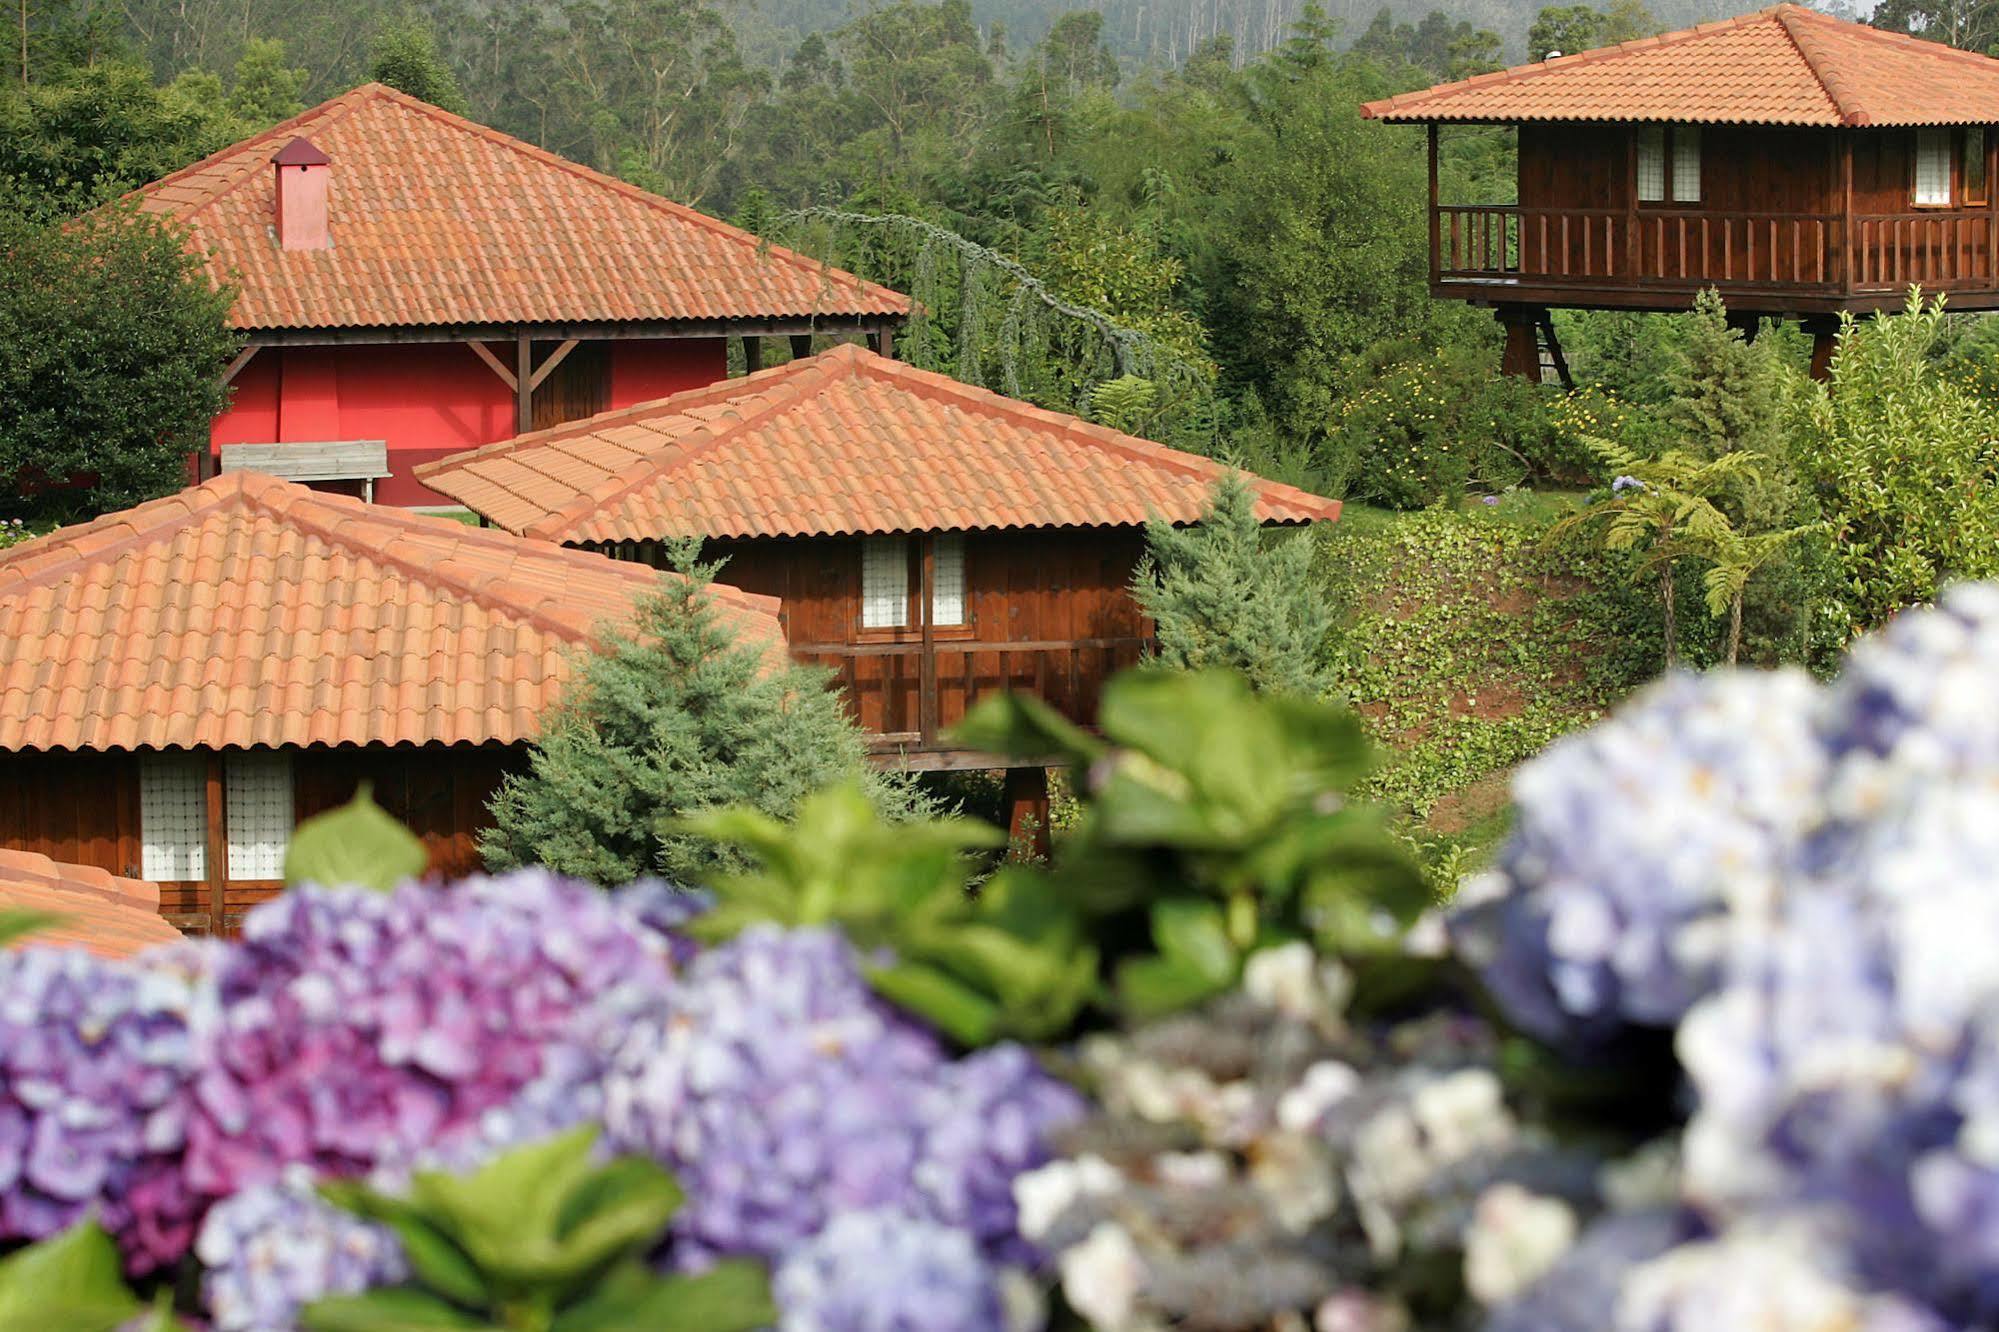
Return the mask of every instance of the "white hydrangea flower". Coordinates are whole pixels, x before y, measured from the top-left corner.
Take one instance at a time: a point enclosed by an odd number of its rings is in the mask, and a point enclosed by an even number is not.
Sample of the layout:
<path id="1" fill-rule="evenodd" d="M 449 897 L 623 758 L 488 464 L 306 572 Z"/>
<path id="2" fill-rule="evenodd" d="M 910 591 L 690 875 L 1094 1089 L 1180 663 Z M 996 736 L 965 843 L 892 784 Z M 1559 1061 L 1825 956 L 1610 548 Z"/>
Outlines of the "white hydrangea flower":
<path id="1" fill-rule="evenodd" d="M 1464 1276 L 1467 1291 L 1479 1302 L 1488 1306 L 1512 1298 L 1541 1278 L 1576 1241 L 1580 1223 L 1573 1209 L 1559 1199 L 1539 1196 L 1516 1184 L 1503 1182 L 1487 1189 L 1478 1199 L 1465 1237 Z"/>

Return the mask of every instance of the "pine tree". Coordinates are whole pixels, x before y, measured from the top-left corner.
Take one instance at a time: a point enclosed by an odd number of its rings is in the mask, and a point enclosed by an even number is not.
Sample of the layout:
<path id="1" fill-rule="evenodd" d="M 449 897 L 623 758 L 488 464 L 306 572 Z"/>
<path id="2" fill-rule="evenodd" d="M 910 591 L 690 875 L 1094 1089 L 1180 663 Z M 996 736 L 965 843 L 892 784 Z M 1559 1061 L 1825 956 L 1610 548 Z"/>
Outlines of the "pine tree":
<path id="1" fill-rule="evenodd" d="M 1782 405 L 1778 394 L 1774 364 L 1765 344 L 1749 342 L 1740 329 L 1730 326 L 1721 296 L 1711 287 L 1696 298 L 1690 317 L 1683 321 L 1681 356 L 1670 381 L 1671 398 L 1664 413 L 1684 449 L 1710 460 L 1728 452 L 1748 451 L 1769 457 L 1778 450 Z"/>
<path id="2" fill-rule="evenodd" d="M 1333 678 L 1324 655 L 1333 617 L 1316 595 L 1311 570 L 1311 542 L 1294 535 L 1266 535 L 1254 512 L 1255 494 L 1239 474 L 1231 473 L 1218 484 L 1201 524 L 1184 530 L 1158 520 L 1147 524 L 1148 555 L 1135 575 L 1132 592 L 1142 609 L 1155 620 L 1160 664 L 1182 669 L 1225 667 L 1241 671 L 1257 690 L 1322 697 L 1334 692 Z"/>
<path id="3" fill-rule="evenodd" d="M 692 545 L 677 554 L 684 576 L 669 578 L 639 606 L 632 633 L 612 633 L 586 663 L 531 750 L 528 772 L 509 777 L 493 800 L 494 826 L 480 846 L 494 870 L 533 863 L 609 885 L 656 873 L 689 884 L 719 867 L 741 868 L 741 854 L 681 829 L 679 819 L 694 812 L 744 803 L 776 818 L 789 818 L 806 795 L 845 780 L 860 779 L 886 813 L 903 815 L 915 801 L 910 789 L 874 773 L 866 763 L 864 738 L 820 672 L 790 664 L 773 667 L 759 647 L 736 641 L 706 591 L 716 567 L 695 565 Z"/>

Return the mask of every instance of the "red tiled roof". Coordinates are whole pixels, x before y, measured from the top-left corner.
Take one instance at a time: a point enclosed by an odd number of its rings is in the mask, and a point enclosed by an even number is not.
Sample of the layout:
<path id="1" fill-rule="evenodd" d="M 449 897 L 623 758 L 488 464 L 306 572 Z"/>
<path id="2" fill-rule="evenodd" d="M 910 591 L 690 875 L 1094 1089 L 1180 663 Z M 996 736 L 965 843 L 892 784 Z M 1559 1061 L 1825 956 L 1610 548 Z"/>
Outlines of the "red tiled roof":
<path id="1" fill-rule="evenodd" d="M 78 947 L 108 959 L 128 957 L 150 947 L 180 940 L 182 934 L 159 914 L 159 886 L 146 881 L 114 876 L 102 869 L 57 862 L 42 854 L 0 848 L 0 910 L 13 909 L 47 913 L 61 918 L 16 942 L 15 947 Z"/>
<path id="2" fill-rule="evenodd" d="M 211 255 L 211 272 L 240 285 L 231 323 L 245 329 L 903 315 L 908 298 L 752 236 L 737 228 L 380 85 L 370 83 L 136 191 L 139 208 L 185 221 Z M 274 236 L 274 156 L 301 135 L 330 157 L 329 250 L 282 250 Z"/>
<path id="3" fill-rule="evenodd" d="M 591 642 L 598 625 L 628 618 L 634 602 L 664 576 L 648 568 L 435 517 L 372 505 L 241 471 L 0 552 L 0 750 L 513 741 L 529 739 L 570 673 L 571 650 Z M 718 587 L 717 604 L 744 638 L 782 652 L 776 600 Z"/>
<path id="4" fill-rule="evenodd" d="M 1818 126 L 1910 126 L 1999 122 L 1999 59 L 1838 19 L 1795 4 L 1780 5 L 1740 17 L 1527 65 L 1363 104 L 1362 115 L 1389 122 L 1660 121 Z"/>
<path id="5" fill-rule="evenodd" d="M 589 543 L 696 535 L 710 537 L 829 535 L 907 531 L 1139 524 L 1151 516 L 1185 523 L 1199 519 L 1223 465 L 926 372 L 849 345 L 775 368 L 440 459 L 415 470 L 424 482 L 506 529 L 560 542 Z M 1264 520 L 1296 524 L 1336 518 L 1341 505 L 1288 486 L 1257 481 Z"/>

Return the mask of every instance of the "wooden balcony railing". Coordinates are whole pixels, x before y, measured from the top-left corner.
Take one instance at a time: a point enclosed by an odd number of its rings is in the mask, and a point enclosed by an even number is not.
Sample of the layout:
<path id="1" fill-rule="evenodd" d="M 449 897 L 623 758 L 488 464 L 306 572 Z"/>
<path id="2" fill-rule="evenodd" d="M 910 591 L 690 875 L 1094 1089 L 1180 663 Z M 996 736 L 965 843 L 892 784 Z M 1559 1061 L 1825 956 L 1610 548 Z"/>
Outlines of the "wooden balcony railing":
<path id="1" fill-rule="evenodd" d="M 1578 288 L 1772 288 L 1826 294 L 1897 291 L 1915 282 L 1930 290 L 1999 288 L 1999 213 L 1938 211 L 1856 216 L 1849 221 L 1839 215 L 1725 212 L 1700 209 L 1548 209 L 1501 205 L 1439 205 L 1431 213 L 1434 282 L 1506 284 Z"/>
<path id="2" fill-rule="evenodd" d="M 1008 691 L 1033 693 L 1079 724 L 1093 723 L 1100 688 L 1113 673 L 1138 663 L 1152 640 L 1140 637 L 1108 637 L 1070 640 L 991 642 L 963 639 L 938 639 L 927 653 L 922 642 L 793 645 L 794 659 L 831 668 L 855 715 L 878 749 L 933 750 L 946 749 L 945 734 L 974 703 L 989 693 Z"/>

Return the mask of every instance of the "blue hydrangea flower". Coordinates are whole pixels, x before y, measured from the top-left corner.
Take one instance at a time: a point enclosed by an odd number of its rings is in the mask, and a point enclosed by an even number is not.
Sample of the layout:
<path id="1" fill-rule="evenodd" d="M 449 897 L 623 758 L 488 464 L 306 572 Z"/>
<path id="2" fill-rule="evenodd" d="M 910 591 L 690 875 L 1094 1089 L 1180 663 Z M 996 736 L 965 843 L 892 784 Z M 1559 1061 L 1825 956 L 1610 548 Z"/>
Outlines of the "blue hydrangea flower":
<path id="1" fill-rule="evenodd" d="M 322 1298 L 399 1283 L 409 1276 L 401 1245 L 387 1228 L 363 1220 L 322 1200 L 313 1189 L 309 1173 L 295 1166 L 277 1180 L 250 1187 L 210 1208 L 194 1250 L 204 1266 L 201 1297 L 217 1332 L 274 1332 L 295 1327 L 301 1310 Z"/>
<path id="2" fill-rule="evenodd" d="M 892 1210 L 839 1213 L 816 1236 L 795 1248 L 774 1272 L 773 1295 L 781 1311 L 780 1332 L 911 1332 L 950 1329 L 954 1332 L 1002 1332 L 1007 1323 L 997 1279 L 966 1231 L 912 1218 Z"/>
<path id="3" fill-rule="evenodd" d="M 1517 1023 L 1547 1040 L 1584 1042 L 1612 1034 L 1625 1023 L 1669 1027 L 1714 984 L 1726 951 L 1730 913 L 1766 911 L 1792 849 L 1810 832 L 1819 813 L 1827 760 L 1815 728 L 1819 701 L 1811 680 L 1799 672 L 1665 678 L 1596 728 L 1559 741 L 1517 773 L 1514 792 L 1519 818 L 1496 878 L 1470 889 L 1453 922 L 1453 939 Z"/>

